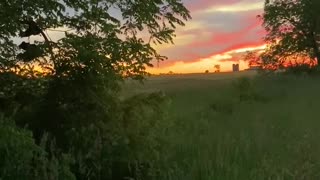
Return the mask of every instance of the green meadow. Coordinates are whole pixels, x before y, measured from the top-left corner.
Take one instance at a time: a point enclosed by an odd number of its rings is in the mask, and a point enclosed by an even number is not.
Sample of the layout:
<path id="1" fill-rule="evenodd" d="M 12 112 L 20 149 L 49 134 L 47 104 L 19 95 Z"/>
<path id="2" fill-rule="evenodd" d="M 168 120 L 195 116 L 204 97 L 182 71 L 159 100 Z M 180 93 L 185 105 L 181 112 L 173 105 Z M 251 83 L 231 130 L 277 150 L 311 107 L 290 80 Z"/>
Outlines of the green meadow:
<path id="1" fill-rule="evenodd" d="M 157 176 L 159 179 L 178 180 L 263 180 L 304 180 L 320 179 L 320 92 L 320 79 L 315 77 L 286 75 L 276 75 L 262 76 L 253 72 L 241 72 L 237 73 L 201 74 L 157 76 L 150 77 L 142 84 L 128 81 L 124 86 L 124 95 L 129 96 L 139 93 L 161 91 L 166 95 L 169 101 L 166 120 L 169 126 L 162 138 L 164 139 L 158 164 L 163 163 L 162 169 Z"/>

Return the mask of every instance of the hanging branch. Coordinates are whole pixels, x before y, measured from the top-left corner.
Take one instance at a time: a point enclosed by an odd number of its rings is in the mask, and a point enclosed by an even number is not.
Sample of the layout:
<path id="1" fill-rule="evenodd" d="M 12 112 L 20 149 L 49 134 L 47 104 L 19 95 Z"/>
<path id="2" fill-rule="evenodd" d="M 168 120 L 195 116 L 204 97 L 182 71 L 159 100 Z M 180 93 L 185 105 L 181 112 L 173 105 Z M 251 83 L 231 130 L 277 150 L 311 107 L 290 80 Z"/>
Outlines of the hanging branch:
<path id="1" fill-rule="evenodd" d="M 20 49 L 24 50 L 24 52 L 17 55 L 17 58 L 25 62 L 29 62 L 43 55 L 44 51 L 38 46 L 34 44 L 27 43 L 23 41 L 19 46 Z M 20 37 L 29 37 L 33 35 L 42 35 L 46 44 L 47 42 L 48 46 L 50 41 L 46 35 L 36 22 L 30 19 L 28 20 L 24 20 L 20 22 L 23 24 L 28 25 L 28 28 L 20 33 Z M 50 50 L 51 50 L 50 46 L 49 45 Z"/>

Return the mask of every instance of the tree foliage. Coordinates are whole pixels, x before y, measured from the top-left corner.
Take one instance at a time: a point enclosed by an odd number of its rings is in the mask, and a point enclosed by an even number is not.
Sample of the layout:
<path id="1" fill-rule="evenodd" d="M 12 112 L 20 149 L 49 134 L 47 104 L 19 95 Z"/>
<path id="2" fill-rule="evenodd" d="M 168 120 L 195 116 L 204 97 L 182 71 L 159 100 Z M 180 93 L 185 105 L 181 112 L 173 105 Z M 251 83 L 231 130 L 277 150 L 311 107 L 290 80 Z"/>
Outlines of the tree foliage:
<path id="1" fill-rule="evenodd" d="M 8 1 L 1 1 L 0 5 L 3 9 L 0 13 L 1 21 L 0 40 L 2 49 L 1 54 L 1 61 L 2 69 L 6 69 L 11 68 L 18 63 L 15 54 L 18 47 L 14 45 L 11 38 L 19 35 L 22 37 L 33 35 L 46 35 L 42 31 L 49 29 L 61 27 L 66 28 L 65 37 L 56 42 L 37 42 L 38 47 L 44 51 L 41 56 L 36 57 L 27 60 L 39 61 L 41 66 L 55 65 L 52 72 L 61 75 L 67 71 L 60 68 L 68 67 L 74 69 L 79 68 L 83 70 L 89 68 L 94 59 L 98 61 L 95 65 L 113 72 L 134 76 L 135 75 L 140 76 L 145 74 L 145 65 L 151 65 L 150 61 L 154 59 L 161 60 L 165 58 L 156 53 L 155 49 L 151 47 L 150 42 L 165 43 L 172 42 L 176 25 L 184 25 L 183 20 L 188 20 L 190 17 L 188 10 L 184 7 L 180 0 L 169 1 L 165 0 L 153 1 L 154 0 L 141 1 L 127 0 L 123 1 L 115 0 L 101 0 L 87 1 L 61 0 L 63 1 L 49 0 L 44 5 L 43 1 L 37 0 L 22 1 L 18 0 Z M 36 49 L 31 44 L 21 49 Z M 146 38 L 142 39 L 139 35 L 141 31 Z M 100 70 L 97 66 L 96 72 Z M 51 48 L 46 47 L 49 44 Z"/>
<path id="2" fill-rule="evenodd" d="M 264 26 L 267 33 L 265 39 L 268 45 L 266 53 L 263 54 L 263 61 L 268 64 L 273 64 L 277 66 L 281 65 L 293 56 L 299 56 L 307 58 L 316 59 L 319 61 L 320 57 L 319 45 L 320 21 L 320 15 L 319 11 L 320 5 L 320 1 L 316 0 L 266 0 L 262 17 Z"/>
<path id="3" fill-rule="evenodd" d="M 247 61 L 249 66 L 250 67 L 261 66 L 262 64 L 262 60 L 258 52 L 256 51 L 250 51 L 246 52 L 246 53 L 243 58 L 244 58 L 244 61 Z"/>

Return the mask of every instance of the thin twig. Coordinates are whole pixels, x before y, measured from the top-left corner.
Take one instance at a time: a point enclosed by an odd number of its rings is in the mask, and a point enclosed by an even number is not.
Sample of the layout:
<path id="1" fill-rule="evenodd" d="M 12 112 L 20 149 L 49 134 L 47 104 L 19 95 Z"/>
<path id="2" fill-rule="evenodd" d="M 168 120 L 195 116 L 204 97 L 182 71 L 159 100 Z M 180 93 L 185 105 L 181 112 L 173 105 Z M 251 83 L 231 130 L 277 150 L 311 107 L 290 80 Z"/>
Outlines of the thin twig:
<path id="1" fill-rule="evenodd" d="M 47 30 L 51 31 L 62 32 L 68 32 L 73 30 L 71 29 L 65 30 L 51 29 L 48 28 Z"/>

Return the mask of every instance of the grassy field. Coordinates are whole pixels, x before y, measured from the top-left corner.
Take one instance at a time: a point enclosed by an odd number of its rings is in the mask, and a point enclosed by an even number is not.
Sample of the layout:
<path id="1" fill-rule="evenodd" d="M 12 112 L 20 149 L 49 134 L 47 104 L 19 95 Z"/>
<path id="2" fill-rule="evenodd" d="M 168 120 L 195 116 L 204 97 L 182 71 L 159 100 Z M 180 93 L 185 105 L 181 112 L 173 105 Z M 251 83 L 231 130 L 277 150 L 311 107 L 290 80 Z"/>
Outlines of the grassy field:
<path id="1" fill-rule="evenodd" d="M 239 73 L 201 74 L 162 76 L 150 77 L 143 86 L 132 82 L 127 83 L 125 87 L 127 95 L 143 92 L 162 91 L 166 93 L 171 100 L 168 119 L 172 124 L 165 137 L 168 142 L 163 149 L 160 157 L 166 164 L 161 179 L 184 180 L 264 180 L 315 180 L 320 178 L 320 78 L 312 77 L 280 76 L 262 77 L 251 72 L 243 72 Z"/>

